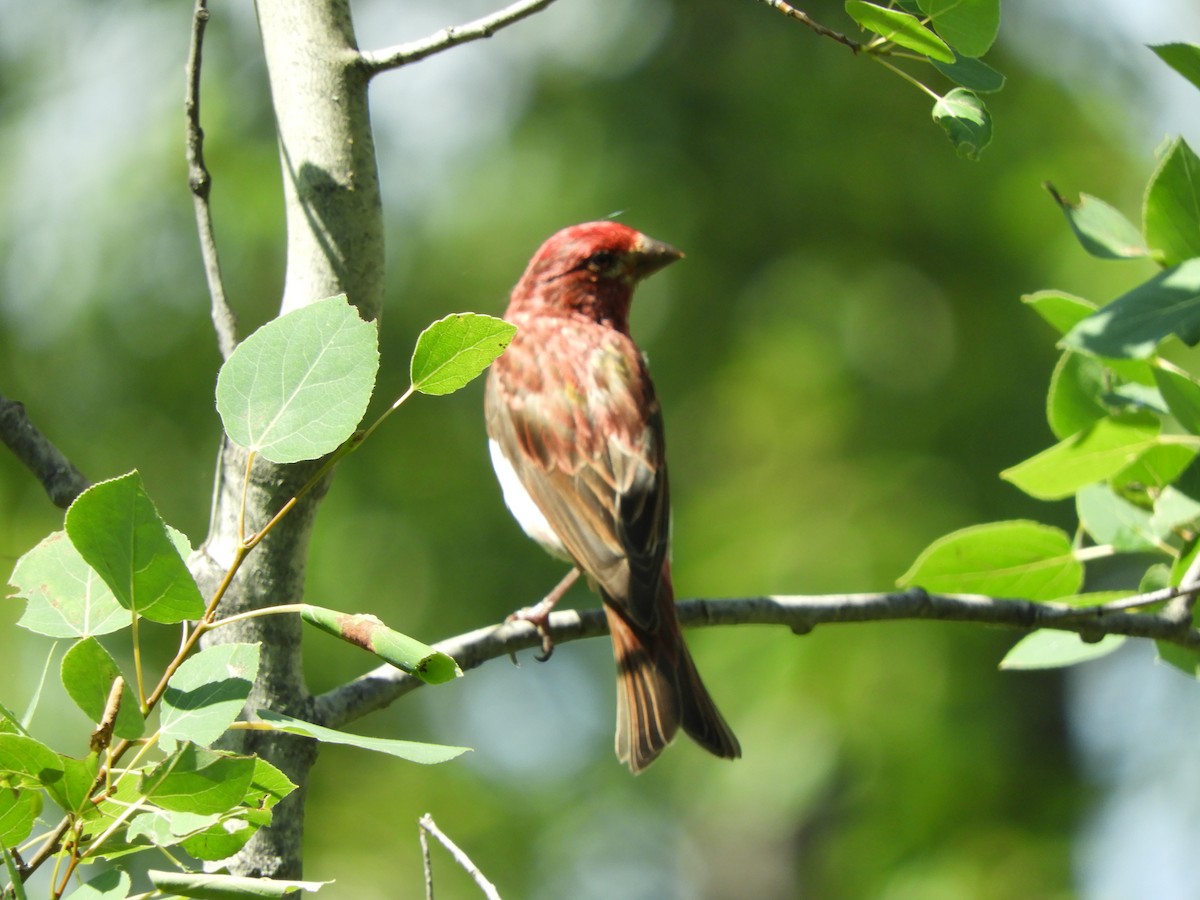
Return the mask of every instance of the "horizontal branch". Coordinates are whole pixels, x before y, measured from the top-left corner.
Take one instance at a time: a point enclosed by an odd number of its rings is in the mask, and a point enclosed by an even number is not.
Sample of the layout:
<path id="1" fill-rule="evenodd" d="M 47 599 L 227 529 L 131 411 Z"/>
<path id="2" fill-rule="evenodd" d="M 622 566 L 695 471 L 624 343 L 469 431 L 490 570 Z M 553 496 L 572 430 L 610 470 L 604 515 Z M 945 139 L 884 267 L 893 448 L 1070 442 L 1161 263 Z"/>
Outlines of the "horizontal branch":
<path id="1" fill-rule="evenodd" d="M 822 624 L 916 619 L 970 622 L 1024 629 L 1050 628 L 1074 632 L 1091 643 L 1111 634 L 1164 641 L 1200 651 L 1200 630 L 1192 625 L 1190 605 L 1170 603 L 1159 612 L 1134 612 L 1108 607 L 1083 608 L 1066 605 L 972 595 L 941 595 L 913 589 L 901 592 L 808 596 L 766 596 L 732 599 L 685 600 L 676 605 L 682 625 L 695 627 L 758 624 L 782 625 L 801 635 Z M 335 728 L 385 706 L 423 683 L 387 664 L 316 698 L 317 722 Z M 541 645 L 541 638 L 529 622 L 517 621 L 482 628 L 439 642 L 433 646 L 455 659 L 464 671 L 489 660 Z M 556 645 L 607 633 L 607 623 L 602 609 L 554 611 L 549 618 L 549 630 Z"/>
<path id="2" fill-rule="evenodd" d="M 388 70 L 396 69 L 461 44 L 490 37 L 499 31 L 547 8 L 555 0 L 518 0 L 505 8 L 471 22 L 456 26 L 450 26 L 422 39 L 375 51 L 362 51 L 359 56 L 370 77 Z"/>
<path id="3" fill-rule="evenodd" d="M 77 470 L 57 447 L 35 427 L 28 417 L 23 404 L 0 395 L 0 439 L 24 466 L 31 471 L 42 485 L 52 502 L 64 510 L 81 493 L 90 486 L 89 480 Z"/>

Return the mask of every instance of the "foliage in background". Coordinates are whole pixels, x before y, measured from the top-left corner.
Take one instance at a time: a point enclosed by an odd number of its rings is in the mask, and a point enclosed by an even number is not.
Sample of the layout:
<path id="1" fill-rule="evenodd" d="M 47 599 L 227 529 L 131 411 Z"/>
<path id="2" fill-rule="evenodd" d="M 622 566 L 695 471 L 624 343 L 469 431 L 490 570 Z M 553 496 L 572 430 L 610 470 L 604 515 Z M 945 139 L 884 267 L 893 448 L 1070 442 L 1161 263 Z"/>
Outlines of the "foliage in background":
<path id="1" fill-rule="evenodd" d="M 587 54 L 543 55 L 512 130 L 460 157 L 461 170 L 419 210 L 392 209 L 394 306 L 384 321 L 384 358 L 397 358 L 424 321 L 461 307 L 498 308 L 528 250 L 558 225 L 627 208 L 626 218 L 685 247 L 689 261 L 636 311 L 667 406 L 682 588 L 704 594 L 885 585 L 930 533 L 990 517 L 1026 513 L 1022 502 L 991 483 L 993 472 L 1030 453 L 1039 426 L 1030 403 L 1047 359 L 1034 330 L 1011 316 L 1011 297 L 1048 282 L 1098 294 L 1112 280 L 1060 262 L 1058 238 L 1035 193 L 1044 177 L 1123 185 L 1122 163 L 1046 84 L 1014 81 L 1004 96 L 1014 110 L 980 173 L 948 171 L 943 144 L 912 129 L 911 108 L 861 68 L 749 11 L 729 13 L 644 3 L 645 20 L 671 22 L 642 43 L 651 49 L 612 70 L 588 70 Z M 314 790 L 313 874 L 336 872 L 355 897 L 389 896 L 379 885 L 413 882 L 417 851 L 397 827 L 430 807 L 445 811 L 491 875 L 527 895 L 560 895 L 603 865 L 611 881 L 721 891 L 721 871 L 776 895 L 803 885 L 832 897 L 941 884 L 980 896 L 1027 896 L 1068 880 L 1066 836 L 1078 813 L 1051 679 L 1037 680 L 1036 701 L 988 673 L 1004 637 L 894 626 L 818 634 L 802 642 L 759 634 L 697 636 L 698 653 L 725 670 L 717 693 L 737 697 L 758 750 L 744 770 L 715 772 L 691 758 L 631 786 L 609 768 L 607 698 L 588 691 L 589 651 L 559 655 L 548 671 L 487 672 L 500 688 L 454 683 L 449 696 L 381 716 L 380 733 L 428 731 L 485 749 L 490 761 L 413 776 L 354 760 L 370 791 L 348 804 L 335 750 Z M 558 575 L 507 521 L 487 468 L 477 402 L 468 389 L 465 402 L 413 407 L 405 423 L 343 470 L 315 546 L 310 582 L 330 606 L 369 608 L 413 633 L 444 634 L 494 619 L 542 592 Z M 216 374 L 197 268 L 187 251 L 168 255 L 161 282 L 98 278 L 54 345 L 21 342 L 21 325 L 1 335 L 0 370 L 95 477 L 137 465 L 169 520 L 202 530 L 215 421 L 205 371 Z M 209 128 L 232 281 L 250 319 L 269 315 L 280 259 L 274 150 L 254 51 L 235 30 L 213 97 L 228 96 Z M 28 477 L 2 460 L 3 550 L 14 558 L 58 524 Z M 113 181 L 127 191 L 163 172 L 152 196 L 182 196 L 182 174 L 137 164 Z M 334 683 L 362 664 L 321 644 L 313 681 Z M 478 66 L 504 65 L 503 39 L 462 52 Z M 383 133 L 384 170 L 405 173 L 409 150 Z M 163 160 L 175 159 L 176 118 L 163 123 Z M 5 655 L 38 672 L 32 650 L 4 644 Z M 186 214 L 156 233 L 191 236 Z M 1045 800 L 1036 806 L 1013 799 L 1016 782 Z M 385 394 L 403 390 L 395 367 L 382 373 Z M 75 741 L 66 725 L 48 723 L 59 747 Z M 72 448 L 69 435 L 85 419 L 95 432 Z M 12 690 L 25 697 L 33 688 L 22 672 Z M 540 44 L 510 33 L 518 53 Z M 449 79 L 465 95 L 480 79 Z M 987 214 L 964 214 L 964 196 Z"/>

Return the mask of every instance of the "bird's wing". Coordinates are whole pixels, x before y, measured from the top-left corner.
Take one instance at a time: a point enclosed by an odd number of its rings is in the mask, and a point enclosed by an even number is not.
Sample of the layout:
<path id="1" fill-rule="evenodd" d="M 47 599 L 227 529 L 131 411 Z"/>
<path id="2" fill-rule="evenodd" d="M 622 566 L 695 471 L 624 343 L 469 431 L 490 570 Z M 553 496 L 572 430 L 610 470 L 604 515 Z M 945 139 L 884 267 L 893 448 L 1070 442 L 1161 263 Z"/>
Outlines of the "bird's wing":
<path id="1" fill-rule="evenodd" d="M 488 431 L 571 558 L 598 585 L 607 600 L 639 626 L 654 631 L 658 626 L 658 601 L 669 540 L 669 503 L 661 412 L 641 355 L 628 337 L 596 325 L 567 327 L 555 322 L 541 328 L 532 323 L 524 326 L 489 375 L 486 408 Z"/>

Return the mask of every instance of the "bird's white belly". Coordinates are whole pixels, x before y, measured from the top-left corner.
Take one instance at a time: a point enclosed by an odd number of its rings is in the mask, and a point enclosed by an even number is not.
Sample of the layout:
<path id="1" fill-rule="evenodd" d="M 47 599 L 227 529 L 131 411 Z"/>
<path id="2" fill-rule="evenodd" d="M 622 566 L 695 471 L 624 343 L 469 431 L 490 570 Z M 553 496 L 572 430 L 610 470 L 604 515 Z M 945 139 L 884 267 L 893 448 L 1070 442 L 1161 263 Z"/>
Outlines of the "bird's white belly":
<path id="1" fill-rule="evenodd" d="M 569 555 L 543 513 L 525 488 L 511 463 L 495 440 L 489 439 L 489 449 L 494 469 L 501 487 L 504 500 L 511 513 L 528 536 L 537 542 L 551 554 L 569 561 Z"/>

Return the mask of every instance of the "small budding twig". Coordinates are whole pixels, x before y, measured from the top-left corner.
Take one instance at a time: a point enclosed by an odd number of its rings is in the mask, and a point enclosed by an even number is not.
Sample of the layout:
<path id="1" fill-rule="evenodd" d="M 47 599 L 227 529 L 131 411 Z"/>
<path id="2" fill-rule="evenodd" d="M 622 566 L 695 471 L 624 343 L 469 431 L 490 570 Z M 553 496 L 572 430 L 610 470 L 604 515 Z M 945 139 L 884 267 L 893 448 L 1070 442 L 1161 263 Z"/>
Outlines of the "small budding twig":
<path id="1" fill-rule="evenodd" d="M 377 51 L 363 51 L 360 56 L 363 65 L 370 76 L 415 62 L 437 53 L 468 42 L 491 37 L 497 32 L 543 10 L 555 0 L 518 0 L 505 8 L 462 25 L 447 27 L 425 38 Z"/>
<path id="2" fill-rule="evenodd" d="M 862 44 L 846 36 L 815 21 L 806 13 L 781 0 L 759 0 L 764 4 L 800 22 L 819 35 L 841 43 L 856 53 L 863 49 Z"/>
<path id="3" fill-rule="evenodd" d="M 123 677 L 117 676 L 114 680 L 109 693 L 103 715 L 98 726 L 93 732 L 90 739 L 90 749 L 94 752 L 99 753 L 108 748 L 111 744 L 115 722 L 120 709 L 122 694 L 125 683 Z"/>

